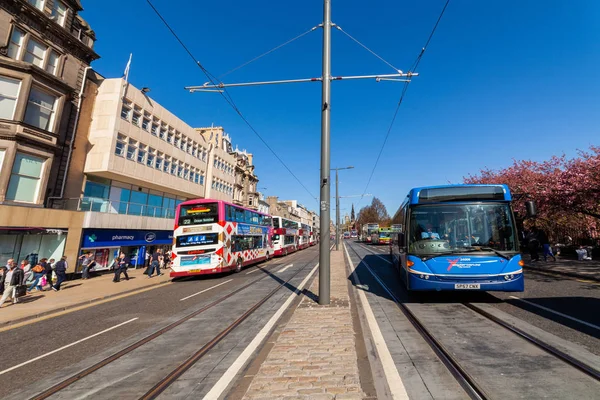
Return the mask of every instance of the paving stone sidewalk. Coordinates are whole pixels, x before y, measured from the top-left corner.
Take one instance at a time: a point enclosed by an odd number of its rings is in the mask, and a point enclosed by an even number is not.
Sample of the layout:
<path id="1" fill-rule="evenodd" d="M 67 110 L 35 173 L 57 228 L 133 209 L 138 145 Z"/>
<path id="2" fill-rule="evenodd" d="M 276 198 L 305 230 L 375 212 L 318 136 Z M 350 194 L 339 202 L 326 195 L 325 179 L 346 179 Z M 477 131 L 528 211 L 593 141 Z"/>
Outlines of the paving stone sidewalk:
<path id="1" fill-rule="evenodd" d="M 547 272 L 551 272 L 582 279 L 588 279 L 600 282 L 600 261 L 596 260 L 582 260 L 580 261 L 572 259 L 557 257 L 557 261 L 545 261 L 541 260 L 537 262 L 530 262 L 528 255 L 525 260 L 526 262 L 526 269 L 542 271 Z"/>
<path id="2" fill-rule="evenodd" d="M 317 303 L 318 278 L 314 280 L 309 293 L 303 299 L 287 324 L 282 330 L 274 346 L 256 374 L 243 398 L 248 400 L 269 399 L 362 399 L 364 395 L 360 383 L 355 344 L 355 334 L 352 319 L 347 282 L 347 274 L 342 251 L 331 251 L 331 305 L 321 306 Z"/>
<path id="3" fill-rule="evenodd" d="M 112 282 L 114 274 L 108 273 L 85 280 L 80 279 L 68 281 L 62 284 L 60 291 L 56 292 L 48 288 L 41 292 L 33 291 L 25 297 L 19 298 L 19 303 L 13 304 L 9 298 L 0 309 L 0 328 L 16 323 L 36 318 L 94 302 L 169 282 L 169 270 L 161 270 L 162 276 L 154 276 L 149 279 L 143 274 L 144 269 L 139 269 L 129 269 L 128 274 L 131 280 L 127 281 L 121 276 L 121 281 L 117 283 Z"/>

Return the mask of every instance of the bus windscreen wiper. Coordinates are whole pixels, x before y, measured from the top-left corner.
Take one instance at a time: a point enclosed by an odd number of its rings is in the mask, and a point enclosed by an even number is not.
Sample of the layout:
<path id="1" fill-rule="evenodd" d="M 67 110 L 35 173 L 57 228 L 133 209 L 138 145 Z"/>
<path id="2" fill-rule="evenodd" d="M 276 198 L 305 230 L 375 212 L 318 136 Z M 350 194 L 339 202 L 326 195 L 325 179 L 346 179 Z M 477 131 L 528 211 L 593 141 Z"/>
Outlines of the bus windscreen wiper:
<path id="1" fill-rule="evenodd" d="M 476 246 L 478 247 L 473 247 L 466 249 L 466 252 L 485 251 L 490 251 L 503 258 L 510 260 L 510 257 L 490 247 L 482 247 Z"/>

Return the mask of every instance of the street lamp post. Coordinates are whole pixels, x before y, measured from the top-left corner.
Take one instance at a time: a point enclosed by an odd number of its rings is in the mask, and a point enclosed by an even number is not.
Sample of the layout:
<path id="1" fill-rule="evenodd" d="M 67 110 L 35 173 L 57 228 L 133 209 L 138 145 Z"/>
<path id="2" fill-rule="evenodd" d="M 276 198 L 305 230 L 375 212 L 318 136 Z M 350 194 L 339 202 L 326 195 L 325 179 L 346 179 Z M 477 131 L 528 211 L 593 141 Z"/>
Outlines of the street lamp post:
<path id="1" fill-rule="evenodd" d="M 347 166 L 349 167 L 335 168 L 330 169 L 336 171 L 336 243 L 336 251 L 339 250 L 339 244 L 340 236 L 339 232 L 340 218 L 339 197 L 338 182 L 339 184 L 338 175 L 338 171 L 340 170 L 351 169 L 355 168 L 352 166 Z"/>

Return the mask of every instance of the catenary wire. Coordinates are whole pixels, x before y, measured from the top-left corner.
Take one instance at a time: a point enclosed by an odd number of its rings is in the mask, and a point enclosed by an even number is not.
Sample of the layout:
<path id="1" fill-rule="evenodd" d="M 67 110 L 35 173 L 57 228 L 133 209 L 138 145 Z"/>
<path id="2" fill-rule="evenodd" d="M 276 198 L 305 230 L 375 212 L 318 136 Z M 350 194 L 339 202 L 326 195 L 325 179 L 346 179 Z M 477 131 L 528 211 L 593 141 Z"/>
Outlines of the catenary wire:
<path id="1" fill-rule="evenodd" d="M 364 190 L 359 202 L 359 206 L 367 191 L 377 166 L 397 117 L 399 111 L 410 83 L 410 78 L 404 85 L 390 124 L 372 170 L 370 174 Z M 419 54 L 415 60 L 408 73 L 410 77 L 416 70 L 441 20 L 450 1 L 451 0 L 447 0 L 431 32 L 425 44 L 422 48 Z"/>
<path id="2" fill-rule="evenodd" d="M 284 167 L 296 180 L 313 199 L 318 202 L 317 197 L 313 195 L 310 191 L 300 180 L 277 154 L 269 145 L 241 112 L 225 88 L 220 88 L 219 92 L 226 101 L 244 122 L 248 127 L 261 141 Z M 171 33 L 180 44 L 189 56 L 193 59 L 196 64 L 202 71 L 213 85 L 217 86 L 216 82 L 218 79 L 207 70 L 194 56 L 189 49 L 178 36 L 170 25 L 161 14 L 156 7 L 152 4 L 151 0 L 146 0 L 150 6 Z"/>
<path id="3" fill-rule="evenodd" d="M 400 69 L 396 67 L 379 55 L 365 45 L 345 31 L 337 24 L 333 26 L 359 45 L 390 67 L 396 72 L 402 73 Z"/>
<path id="4" fill-rule="evenodd" d="M 295 37 L 275 47 L 268 51 L 261 54 L 261 55 L 257 56 L 246 62 L 234 68 L 223 74 L 219 75 L 219 80 L 225 76 L 250 64 L 255 61 L 289 44 L 315 30 L 319 28 L 319 26 L 316 26 Z"/>

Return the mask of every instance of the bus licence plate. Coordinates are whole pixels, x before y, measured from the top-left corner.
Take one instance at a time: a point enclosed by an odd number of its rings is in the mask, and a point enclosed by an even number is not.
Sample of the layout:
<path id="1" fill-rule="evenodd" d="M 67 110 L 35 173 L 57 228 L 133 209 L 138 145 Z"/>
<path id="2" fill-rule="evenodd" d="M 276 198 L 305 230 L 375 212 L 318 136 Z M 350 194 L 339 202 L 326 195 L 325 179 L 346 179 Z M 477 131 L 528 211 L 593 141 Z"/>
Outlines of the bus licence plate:
<path id="1" fill-rule="evenodd" d="M 480 284 L 455 284 L 455 289 L 480 289 Z"/>
<path id="2" fill-rule="evenodd" d="M 201 269 L 193 269 L 189 270 L 190 273 L 194 273 L 201 272 Z"/>

